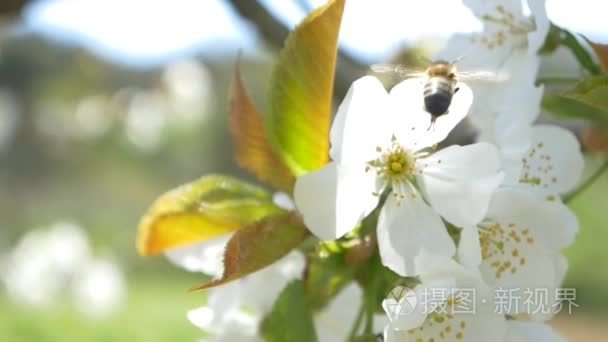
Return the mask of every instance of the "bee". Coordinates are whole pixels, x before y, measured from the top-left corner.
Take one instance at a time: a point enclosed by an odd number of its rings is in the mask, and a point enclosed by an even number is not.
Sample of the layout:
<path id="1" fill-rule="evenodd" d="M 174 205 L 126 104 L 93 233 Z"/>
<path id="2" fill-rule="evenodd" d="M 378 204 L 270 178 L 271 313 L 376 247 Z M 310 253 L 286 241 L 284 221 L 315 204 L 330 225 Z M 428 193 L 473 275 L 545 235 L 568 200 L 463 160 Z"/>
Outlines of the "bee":
<path id="1" fill-rule="evenodd" d="M 458 60 L 451 62 L 444 60 L 438 60 L 430 62 L 428 67 L 422 72 L 414 72 L 408 68 L 400 65 L 382 64 L 375 64 L 371 67 L 374 72 L 382 73 L 389 72 L 398 73 L 402 78 L 415 77 L 420 77 L 424 78 L 423 94 L 424 104 L 424 108 L 431 116 L 431 124 L 429 130 L 437 119 L 443 115 L 447 114 L 453 97 L 459 90 L 458 83 L 460 79 L 498 80 L 500 79 L 496 73 L 480 71 L 476 72 L 467 72 L 457 71 L 456 64 Z"/>

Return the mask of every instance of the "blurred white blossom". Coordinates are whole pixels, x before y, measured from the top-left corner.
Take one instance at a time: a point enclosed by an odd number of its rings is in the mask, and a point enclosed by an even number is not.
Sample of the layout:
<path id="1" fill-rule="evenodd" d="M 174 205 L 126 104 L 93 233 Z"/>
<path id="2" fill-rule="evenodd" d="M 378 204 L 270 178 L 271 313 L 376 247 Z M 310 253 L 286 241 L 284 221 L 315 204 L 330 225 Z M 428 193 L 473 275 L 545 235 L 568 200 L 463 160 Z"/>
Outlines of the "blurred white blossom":
<path id="1" fill-rule="evenodd" d="M 92 318 L 104 317 L 116 311 L 124 300 L 126 295 L 126 286 L 122 271 L 117 264 L 108 260 L 95 258 L 92 254 L 86 233 L 76 224 L 69 222 L 58 222 L 45 229 L 39 229 L 28 232 L 8 254 L 2 257 L 3 261 L 0 270 L 0 278 L 6 287 L 9 298 L 20 304 L 35 308 L 52 308 L 67 297 L 73 296 L 76 308 L 82 313 Z"/>
<path id="2" fill-rule="evenodd" d="M 106 134 L 111 127 L 115 115 L 109 109 L 110 99 L 103 95 L 90 95 L 92 96 L 87 96 L 80 100 L 76 107 L 75 114 L 76 128 L 74 134 L 78 137 L 84 140 L 90 140 L 99 138 Z"/>
<path id="3" fill-rule="evenodd" d="M 259 341 L 259 325 L 264 316 L 270 312 L 275 301 L 283 289 L 293 280 L 301 278 L 305 265 L 304 255 L 297 251 L 293 251 L 286 256 L 269 266 L 257 272 L 208 291 L 208 303 L 204 306 L 190 311 L 187 316 L 191 322 L 211 335 L 211 341 L 234 341 L 234 337 L 244 341 Z"/>
<path id="4" fill-rule="evenodd" d="M 232 234 L 223 236 L 200 243 L 195 243 L 181 247 L 175 248 L 170 250 L 165 253 L 166 257 L 173 263 L 191 272 L 201 272 L 214 277 L 220 277 L 223 273 L 223 259 L 225 247 L 229 240 Z"/>
<path id="5" fill-rule="evenodd" d="M 168 105 L 165 97 L 158 91 L 141 91 L 134 95 L 129 104 L 125 123 L 127 136 L 130 142 L 142 151 L 149 152 L 155 151 L 160 145 L 164 138 L 165 130 L 168 124 L 169 116 L 168 118 L 169 110 Z"/>
<path id="6" fill-rule="evenodd" d="M 80 312 L 88 317 L 97 318 L 108 316 L 120 308 L 125 300 L 127 288 L 122 271 L 115 262 L 109 260 L 99 259 L 92 259 L 81 270 L 74 275 L 72 293 L 76 309 Z"/>
<path id="7" fill-rule="evenodd" d="M 168 94 L 168 99 L 174 113 L 183 120 L 185 124 L 191 124 L 202 119 L 204 114 L 209 113 L 210 110 L 209 105 L 211 99 L 213 82 L 210 72 L 204 64 L 193 59 L 184 59 L 168 66 L 164 73 L 163 78 Z"/>

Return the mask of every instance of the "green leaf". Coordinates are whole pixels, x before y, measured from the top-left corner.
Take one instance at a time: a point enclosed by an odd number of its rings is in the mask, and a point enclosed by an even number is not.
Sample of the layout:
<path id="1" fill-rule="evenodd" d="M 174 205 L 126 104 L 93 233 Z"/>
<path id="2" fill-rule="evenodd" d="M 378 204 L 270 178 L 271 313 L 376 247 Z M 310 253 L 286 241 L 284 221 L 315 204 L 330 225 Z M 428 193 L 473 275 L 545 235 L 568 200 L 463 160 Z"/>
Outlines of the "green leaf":
<path id="1" fill-rule="evenodd" d="M 564 29 L 561 29 L 562 42 L 561 43 L 568 48 L 574 55 L 582 66 L 593 75 L 597 75 L 601 74 L 602 70 L 600 65 L 596 64 L 592 56 L 586 48 L 582 46 L 582 45 L 575 35 L 569 31 Z"/>
<path id="2" fill-rule="evenodd" d="M 250 225 L 237 231 L 228 242 L 224 255 L 224 272 L 223 277 L 195 287 L 191 290 L 211 288 L 239 278 L 259 270 L 271 264 L 284 256 L 301 243 L 309 234 L 298 213 L 292 212 L 279 216 L 270 217 Z"/>
<path id="3" fill-rule="evenodd" d="M 563 94 L 548 96 L 543 99 L 542 105 L 544 109 L 558 116 L 573 119 L 584 119 L 603 124 L 608 124 L 608 76 L 595 76 L 583 80 L 576 85 L 574 89 Z"/>
<path id="4" fill-rule="evenodd" d="M 262 331 L 266 342 L 288 342 L 292 341 L 296 342 L 310 342 L 317 341 L 316 334 L 314 328 L 311 311 L 308 306 L 305 290 L 302 281 L 297 280 L 289 284 L 281 293 L 279 297 L 276 301 L 271 312 L 262 323 Z"/>
<path id="5" fill-rule="evenodd" d="M 312 310 L 317 310 L 325 307 L 328 302 L 348 284 L 353 280 L 355 272 L 354 268 L 350 267 L 345 263 L 343 254 L 330 254 L 325 257 L 315 257 L 310 262 L 305 282 L 306 290 Z"/>
<path id="6" fill-rule="evenodd" d="M 294 175 L 298 176 L 321 167 L 328 162 L 330 118 L 331 120 L 333 88 L 339 31 L 345 0 L 331 0 L 326 5 L 315 10 L 289 35 L 281 52 L 278 63 L 274 70 L 270 83 L 269 96 L 269 113 L 265 117 L 266 132 L 271 143 L 281 158 Z"/>
<path id="7" fill-rule="evenodd" d="M 261 188 L 231 177 L 216 175 L 209 175 L 174 189 L 163 195 L 156 200 L 141 219 L 138 230 L 137 245 L 139 253 L 146 256 L 161 253 L 169 249 L 192 243 L 205 241 L 237 230 L 258 221 L 263 218 L 284 214 L 286 212 L 273 204 L 271 195 Z"/>
<path id="8" fill-rule="evenodd" d="M 258 179 L 278 189 L 291 193 L 295 179 L 291 173 L 273 151 L 267 139 L 262 118 L 246 91 L 244 87 L 239 68 L 237 63 L 230 98 L 230 131 L 234 142 L 236 162 L 241 166 L 256 175 Z"/>

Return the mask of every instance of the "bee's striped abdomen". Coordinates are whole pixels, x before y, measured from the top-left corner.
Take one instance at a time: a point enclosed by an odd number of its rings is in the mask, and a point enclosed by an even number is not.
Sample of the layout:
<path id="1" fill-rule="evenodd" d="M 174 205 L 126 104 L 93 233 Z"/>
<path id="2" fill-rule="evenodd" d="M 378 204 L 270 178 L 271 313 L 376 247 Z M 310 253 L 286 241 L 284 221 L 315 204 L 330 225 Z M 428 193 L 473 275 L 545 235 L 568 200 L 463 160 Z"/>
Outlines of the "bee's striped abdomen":
<path id="1" fill-rule="evenodd" d="M 435 118 L 446 113 L 451 103 L 452 97 L 453 96 L 452 85 L 450 81 L 442 77 L 430 77 L 424 85 L 424 102 L 426 110 Z"/>

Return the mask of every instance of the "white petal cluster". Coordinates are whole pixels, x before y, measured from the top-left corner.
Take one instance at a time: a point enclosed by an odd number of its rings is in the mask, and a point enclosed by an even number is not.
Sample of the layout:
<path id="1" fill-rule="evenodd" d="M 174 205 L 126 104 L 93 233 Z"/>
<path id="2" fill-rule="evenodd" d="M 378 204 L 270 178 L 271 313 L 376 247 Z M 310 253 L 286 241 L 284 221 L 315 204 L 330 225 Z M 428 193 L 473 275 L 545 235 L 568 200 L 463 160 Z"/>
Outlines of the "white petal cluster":
<path id="1" fill-rule="evenodd" d="M 258 272 L 208 291 L 208 300 L 206 305 L 190 311 L 187 316 L 191 322 L 211 335 L 210 341 L 261 341 L 259 325 L 266 314 L 270 312 L 275 301 L 283 289 L 293 280 L 301 278 L 305 265 L 304 257 L 300 252 L 294 251 L 268 267 Z"/>
<path id="2" fill-rule="evenodd" d="M 210 336 L 204 341 L 252 341 L 262 341 L 260 325 L 264 317 L 270 312 L 275 301 L 283 290 L 291 281 L 302 278 L 306 263 L 303 253 L 294 251 L 262 270 L 227 284 L 207 290 L 208 298 L 206 305 L 189 311 L 187 316 L 191 323 L 206 332 Z M 325 308 L 314 315 L 314 324 L 318 340 L 326 342 L 339 342 L 347 339 L 356 320 L 357 310 L 362 304 L 363 295 L 362 290 L 357 284 L 352 283 L 340 291 Z M 192 272 L 200 272 L 219 278 L 224 271 L 221 263 L 223 252 L 230 235 L 217 239 L 172 250 L 166 254 L 169 260 L 181 267 Z M 388 316 L 378 313 L 374 318 L 374 331 L 381 331 L 388 322 Z M 285 207 L 293 207 L 291 200 L 283 194 L 278 194 L 274 197 Z"/>
<path id="3" fill-rule="evenodd" d="M 561 201 L 561 196 L 573 190 L 580 180 L 583 167 L 583 158 L 578 141 L 571 132 L 556 126 L 536 124 L 544 88 L 535 84 L 540 61 L 537 53 L 544 42 L 550 26 L 542 0 L 464 0 L 465 5 L 484 23 L 480 33 L 454 35 L 436 59 L 459 60 L 458 69 L 466 71 L 484 70 L 496 76 L 494 80 L 461 83 L 447 114 L 439 117 L 435 126 L 429 129 L 430 116 L 424 109 L 422 79 L 405 80 L 389 92 L 373 77 L 365 77 L 355 82 L 339 108 L 331 130 L 331 162 L 324 168 L 298 178 L 294 193 L 296 205 L 309 229 L 322 240 L 338 239 L 353 230 L 380 205 L 377 227 L 378 248 L 384 265 L 402 276 L 415 276 L 422 282 L 415 289 L 418 296 L 425 289 L 441 286 L 448 288 L 473 287 L 484 302 L 495 304 L 492 295 L 498 290 L 543 288 L 553 295 L 563 280 L 568 265 L 560 251 L 573 242 L 578 230 L 577 218 Z M 416 312 L 392 321 L 385 331 L 386 341 L 448 340 L 453 341 L 558 341 L 562 339 L 541 323 L 553 315 L 554 311 L 530 312 L 529 307 L 544 304 L 527 302 L 521 297 L 505 312 L 498 313 L 477 301 L 476 315 L 463 316 Z M 466 146 L 451 146 L 438 150 L 434 149 L 467 114 L 478 133 L 478 143 Z M 458 239 L 449 235 L 446 224 L 459 229 Z M 547 306 L 555 307 L 552 295 Z M 389 194 L 383 202 L 381 194 Z"/>
<path id="4" fill-rule="evenodd" d="M 572 133 L 556 126 L 537 124 L 544 88 L 535 84 L 539 63 L 538 53 L 550 27 L 543 0 L 463 0 L 483 24 L 482 32 L 454 35 L 436 59 L 458 61 L 458 69 L 473 72 L 479 69 L 497 75 L 493 81 L 459 81 L 448 112 L 434 119 L 426 110 L 423 97 L 425 78 L 406 79 L 388 91 L 375 77 L 367 76 L 354 82 L 338 109 L 330 133 L 330 162 L 322 168 L 299 177 L 294 188 L 294 204 L 285 193 L 274 196 L 286 209 L 299 211 L 308 229 L 321 240 L 347 240 L 358 233 L 368 217 L 377 222 L 375 236 L 382 264 L 407 280 L 415 279 L 414 291 L 418 305 L 408 315 L 374 317 L 375 332 L 384 331 L 385 341 L 562 341 L 544 322 L 554 315 L 554 311 L 530 312 L 529 307 L 544 304 L 554 307 L 553 303 L 524 302 L 523 296 L 503 312 L 496 312 L 495 297 L 498 290 L 543 288 L 552 293 L 561 286 L 568 265 L 561 251 L 573 242 L 578 230 L 578 219 L 561 200 L 561 196 L 573 190 L 580 180 L 583 167 L 583 158 L 578 141 Z M 288 283 L 303 276 L 307 261 L 300 252 L 295 251 L 264 270 L 210 291 L 207 305 L 189 312 L 190 321 L 208 332 L 213 341 L 258 341 L 260 322 Z M 313 315 L 319 341 L 344 341 L 353 331 L 358 309 L 362 305 L 363 291 L 357 283 L 352 283 L 340 291 L 325 308 Z M 188 270 L 219 277 L 223 273 L 222 256 L 229 235 L 205 243 L 182 248 L 166 253 L 169 259 Z M 477 142 L 469 145 L 437 147 L 466 116 L 478 131 Z M 475 312 L 445 312 L 461 303 L 465 290 L 474 289 Z M 423 294 L 443 288 L 446 295 L 433 306 Z M 385 310 L 396 302 L 387 300 L 383 304 Z"/>
<path id="5" fill-rule="evenodd" d="M 0 256 L 0 279 L 5 285 L 9 298 L 22 305 L 34 308 L 53 308 L 66 296 L 71 297 L 75 308 L 87 318 L 97 319 L 107 317 L 121 308 L 127 293 L 127 288 L 123 273 L 119 265 L 110 259 L 93 256 L 86 233 L 82 228 L 72 222 L 57 222 L 47 229 L 39 229 L 28 232 L 18 243 L 11 252 L 4 256 Z"/>

